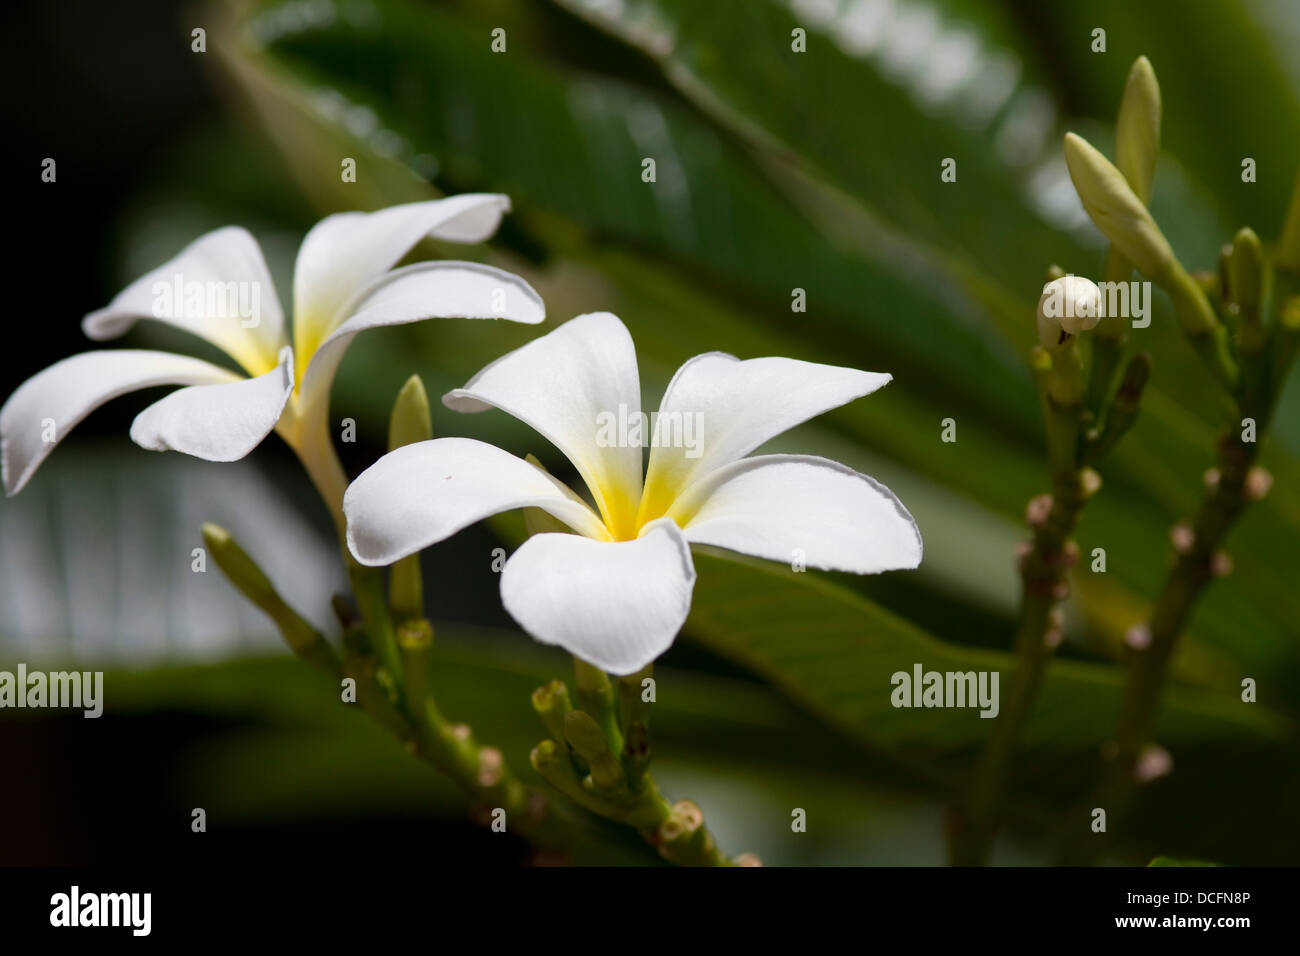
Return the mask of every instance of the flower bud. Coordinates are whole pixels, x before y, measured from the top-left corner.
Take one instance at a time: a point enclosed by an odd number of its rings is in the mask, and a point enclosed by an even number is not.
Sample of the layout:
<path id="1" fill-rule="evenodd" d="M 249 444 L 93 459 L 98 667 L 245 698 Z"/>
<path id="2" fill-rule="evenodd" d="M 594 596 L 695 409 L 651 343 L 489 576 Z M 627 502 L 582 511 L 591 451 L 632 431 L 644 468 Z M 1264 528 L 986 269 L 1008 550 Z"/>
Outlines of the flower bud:
<path id="1" fill-rule="evenodd" d="M 402 446 L 432 439 L 432 426 L 427 394 L 419 375 L 412 375 L 399 392 L 390 416 L 388 441 L 390 451 Z"/>
<path id="2" fill-rule="evenodd" d="M 399 392 L 391 411 L 388 435 L 390 451 L 409 444 L 426 441 L 432 438 L 432 426 L 427 394 L 419 375 L 411 375 Z M 394 562 L 390 573 L 389 596 L 393 614 L 399 623 L 422 618 L 424 605 L 421 565 L 419 555 L 411 555 Z"/>
<path id="3" fill-rule="evenodd" d="M 333 650 L 309 622 L 298 614 L 285 602 L 264 572 L 223 527 L 206 522 L 202 527 L 202 535 L 208 551 L 231 583 L 271 618 L 292 650 L 307 661 L 328 670 L 337 669 Z"/>
<path id="4" fill-rule="evenodd" d="M 1254 316 L 1259 309 L 1264 281 L 1264 256 L 1259 237 L 1247 226 L 1236 234 L 1228 264 L 1229 281 L 1231 298 L 1238 306 L 1243 315 Z"/>
<path id="5" fill-rule="evenodd" d="M 1085 140 L 1073 133 L 1067 133 L 1065 139 L 1066 162 L 1073 183 L 1086 212 L 1101 232 L 1139 271 L 1161 284 L 1170 283 L 1178 266 L 1173 251 L 1143 203 L 1117 168 Z"/>
<path id="6" fill-rule="evenodd" d="M 1100 319 L 1101 295 L 1098 286 L 1086 278 L 1068 275 L 1046 283 L 1038 304 L 1037 321 L 1040 345 L 1052 352 L 1066 344 L 1069 335 L 1078 335 L 1095 327 Z"/>
<path id="7" fill-rule="evenodd" d="M 1159 147 L 1161 122 L 1161 100 L 1159 87 L 1150 62 L 1144 57 L 1139 57 L 1134 63 L 1128 76 L 1117 120 L 1116 135 L 1116 165 L 1143 204 L 1149 204 Z"/>

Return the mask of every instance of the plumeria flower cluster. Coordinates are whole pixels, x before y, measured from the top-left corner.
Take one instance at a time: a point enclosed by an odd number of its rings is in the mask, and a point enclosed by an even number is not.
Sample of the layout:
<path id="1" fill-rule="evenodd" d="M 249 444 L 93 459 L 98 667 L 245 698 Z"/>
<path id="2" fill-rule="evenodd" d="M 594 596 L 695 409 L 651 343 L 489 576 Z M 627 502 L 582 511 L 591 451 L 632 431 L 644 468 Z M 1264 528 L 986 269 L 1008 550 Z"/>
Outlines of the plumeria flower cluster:
<path id="1" fill-rule="evenodd" d="M 292 342 L 259 245 L 245 229 L 229 226 L 201 236 L 170 261 L 130 284 L 105 307 L 84 317 L 83 330 L 90 339 L 105 340 L 125 334 L 139 319 L 155 319 L 197 335 L 224 351 L 241 369 L 237 372 L 201 359 L 167 352 L 129 349 L 91 351 L 69 357 L 40 372 L 17 389 L 0 410 L 0 470 L 7 495 L 17 494 L 65 434 L 99 405 L 128 392 L 161 385 L 185 386 L 147 407 L 134 420 L 130 434 L 135 443 L 152 450 L 177 450 L 212 462 L 242 459 L 274 429 L 295 450 L 332 510 L 338 512 L 346 480 L 332 446 L 327 423 L 329 394 L 335 371 L 354 335 L 367 329 L 441 317 L 500 318 L 535 324 L 545 319 L 542 300 L 523 279 L 498 269 L 470 262 L 434 261 L 394 268 L 424 237 L 471 244 L 490 238 L 510 204 L 506 196 L 469 194 L 397 206 L 370 213 L 347 212 L 326 217 L 310 230 L 298 251 L 293 280 Z"/>
<path id="2" fill-rule="evenodd" d="M 469 413 L 495 407 L 525 422 L 554 444 L 573 464 L 590 494 L 590 503 L 542 468 L 492 445 L 465 438 L 444 438 L 407 445 L 386 455 L 357 478 L 344 497 L 348 545 L 358 562 L 375 566 L 391 564 L 494 514 L 526 507 L 543 509 L 575 533 L 535 533 L 509 558 L 500 577 L 503 605 L 528 634 L 613 674 L 628 675 L 646 666 L 669 647 L 688 616 L 696 577 L 689 545 L 710 545 L 784 563 L 799 556 L 815 568 L 867 574 L 919 566 L 922 540 L 910 513 L 884 485 L 841 464 L 818 457 L 782 454 L 746 457 L 760 445 L 805 420 L 873 392 L 891 380 L 889 375 L 773 357 L 743 360 L 718 352 L 695 356 L 678 369 L 662 398 L 659 421 L 690 415 L 702 423 L 703 445 L 689 449 L 654 442 L 645 472 L 640 443 L 599 441 L 600 423 L 616 410 L 642 408 L 635 346 L 623 322 L 609 312 L 579 316 L 492 363 L 442 400 L 450 409 Z"/>

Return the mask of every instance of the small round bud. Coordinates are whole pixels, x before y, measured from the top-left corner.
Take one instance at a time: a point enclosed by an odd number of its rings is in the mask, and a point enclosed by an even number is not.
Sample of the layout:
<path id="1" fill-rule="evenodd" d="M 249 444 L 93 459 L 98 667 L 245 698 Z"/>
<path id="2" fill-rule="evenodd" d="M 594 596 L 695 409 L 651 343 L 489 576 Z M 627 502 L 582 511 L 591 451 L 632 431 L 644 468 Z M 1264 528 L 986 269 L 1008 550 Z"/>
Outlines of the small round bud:
<path id="1" fill-rule="evenodd" d="M 1096 284 L 1084 277 L 1068 275 L 1046 283 L 1039 301 L 1037 314 L 1040 344 L 1051 350 L 1063 346 L 1070 335 L 1077 335 L 1096 326 L 1101 316 L 1101 293 Z"/>
<path id="2" fill-rule="evenodd" d="M 500 750 L 494 747 L 484 747 L 480 752 L 477 779 L 480 786 L 491 787 L 500 782 L 504 773 L 504 763 L 503 756 Z"/>
<path id="3" fill-rule="evenodd" d="M 1255 465 L 1247 474 L 1244 486 L 1245 495 L 1249 500 L 1256 501 L 1263 499 L 1268 493 L 1273 484 L 1273 477 L 1267 469 Z"/>
<path id="4" fill-rule="evenodd" d="M 1173 768 L 1173 760 L 1168 751 L 1156 744 L 1151 744 L 1144 748 L 1139 755 L 1134 770 L 1135 777 L 1139 782 L 1148 783 L 1171 772 Z"/>
<path id="5" fill-rule="evenodd" d="M 1150 629 L 1145 625 L 1139 624 L 1129 628 L 1124 635 L 1124 643 L 1133 650 L 1142 651 L 1149 647 L 1152 641 L 1152 635 Z"/>
<path id="6" fill-rule="evenodd" d="M 1026 521 L 1032 527 L 1041 527 L 1046 521 L 1053 506 L 1053 497 L 1049 494 L 1040 494 L 1031 499 L 1027 506 L 1026 513 Z"/>
<path id="7" fill-rule="evenodd" d="M 1212 575 L 1216 578 L 1224 578 L 1231 574 L 1234 566 L 1231 556 L 1225 551 L 1220 550 L 1215 552 L 1211 557 L 1210 564 L 1210 568 Z"/>

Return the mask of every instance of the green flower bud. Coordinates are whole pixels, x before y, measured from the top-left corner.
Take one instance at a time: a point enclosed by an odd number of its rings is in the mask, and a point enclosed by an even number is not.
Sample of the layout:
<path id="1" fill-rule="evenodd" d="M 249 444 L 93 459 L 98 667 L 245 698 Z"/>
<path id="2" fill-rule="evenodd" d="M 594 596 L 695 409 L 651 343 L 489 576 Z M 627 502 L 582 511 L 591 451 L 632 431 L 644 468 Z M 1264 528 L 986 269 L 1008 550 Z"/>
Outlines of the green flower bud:
<path id="1" fill-rule="evenodd" d="M 1261 301 L 1264 276 L 1264 257 L 1261 242 L 1250 227 L 1240 229 L 1235 237 L 1228 266 L 1231 299 L 1238 307 L 1243 315 L 1251 315 L 1257 312 Z"/>
<path id="2" fill-rule="evenodd" d="M 1161 95 L 1155 73 L 1146 57 L 1142 56 L 1135 61 L 1128 76 L 1117 120 L 1116 135 L 1116 166 L 1144 205 L 1149 204 L 1159 148 L 1161 121 Z"/>
<path id="3" fill-rule="evenodd" d="M 290 607 L 279 594 L 267 576 L 225 529 L 213 523 L 205 523 L 202 527 L 202 535 L 208 551 L 227 578 L 241 593 L 271 618 L 292 650 L 306 660 L 329 671 L 336 670 L 338 665 L 333 650 L 313 626 Z"/>
<path id="4" fill-rule="evenodd" d="M 418 375 L 412 375 L 399 391 L 391 412 L 388 434 L 390 451 L 405 445 L 430 440 L 432 436 L 432 425 L 427 393 Z M 421 619 L 424 613 L 422 578 L 419 554 L 398 560 L 392 565 L 389 584 L 389 598 L 394 618 L 400 623 L 409 619 Z"/>
<path id="5" fill-rule="evenodd" d="M 1181 271 L 1170 245 L 1140 199 L 1117 168 L 1085 140 L 1073 133 L 1066 133 L 1064 146 L 1068 171 L 1085 210 L 1099 229 L 1139 271 L 1163 285 L 1170 284 L 1176 272 Z"/>
<path id="6" fill-rule="evenodd" d="M 412 375 L 401 388 L 392 408 L 388 434 L 389 451 L 405 445 L 432 439 L 431 416 L 427 394 L 419 375 Z"/>

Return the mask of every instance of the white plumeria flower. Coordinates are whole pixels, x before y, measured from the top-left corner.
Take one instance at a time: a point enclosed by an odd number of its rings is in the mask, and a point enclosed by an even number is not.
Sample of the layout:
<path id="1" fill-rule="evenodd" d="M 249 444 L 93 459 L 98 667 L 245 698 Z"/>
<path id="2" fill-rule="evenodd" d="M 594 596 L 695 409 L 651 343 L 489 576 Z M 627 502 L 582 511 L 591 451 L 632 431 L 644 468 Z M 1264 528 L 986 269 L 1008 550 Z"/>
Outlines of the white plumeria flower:
<path id="1" fill-rule="evenodd" d="M 526 422 L 557 446 L 575 466 L 595 502 L 594 508 L 542 469 L 484 442 L 456 437 L 407 445 L 383 457 L 354 481 L 343 498 L 349 548 L 362 564 L 385 565 L 418 551 L 489 515 L 521 507 L 540 507 L 578 533 L 535 534 L 512 555 L 501 574 L 504 607 L 530 635 L 617 675 L 633 674 L 668 649 L 688 615 L 695 575 L 689 544 L 711 545 L 785 563 L 802 558 L 808 566 L 866 574 L 918 566 L 923 552 L 920 534 L 910 514 L 885 486 L 834 461 L 796 454 L 744 457 L 766 441 L 809 418 L 877 390 L 892 376 L 781 358 L 738 359 L 723 353 L 706 353 L 684 363 L 668 386 L 657 417 L 660 422 L 691 416 L 702 425 L 702 443 L 694 448 L 653 445 L 643 483 L 641 447 L 598 441 L 599 423 L 622 408 L 639 415 L 640 389 L 635 349 L 626 327 L 611 313 L 583 315 L 497 360 L 442 400 L 452 410 L 477 412 L 494 406 Z"/>
<path id="2" fill-rule="evenodd" d="M 245 229 L 229 226 L 201 236 L 168 262 L 129 285 L 107 307 L 85 316 L 82 330 L 97 341 L 122 335 L 141 318 L 153 318 L 193 333 L 224 350 L 242 369 L 245 375 L 196 358 L 159 351 L 109 350 L 80 353 L 45 369 L 19 387 L 0 410 L 0 468 L 6 493 L 16 494 L 67 432 L 100 404 L 127 392 L 159 385 L 187 385 L 149 406 L 133 420 L 131 438 L 146 449 L 181 451 L 206 460 L 231 461 L 247 455 L 274 427 L 297 453 L 332 508 L 337 512 L 346 481 L 330 442 L 327 423 L 329 392 L 338 363 L 355 334 L 366 329 L 439 317 L 502 318 L 533 324 L 544 320 L 544 306 L 535 291 L 519 277 L 476 263 L 441 261 L 392 268 L 424 237 L 475 244 L 492 236 L 509 205 L 507 196 L 471 194 L 397 206 L 370 213 L 351 212 L 327 216 L 310 230 L 299 249 L 294 274 L 293 347 L 260 247 Z"/>

